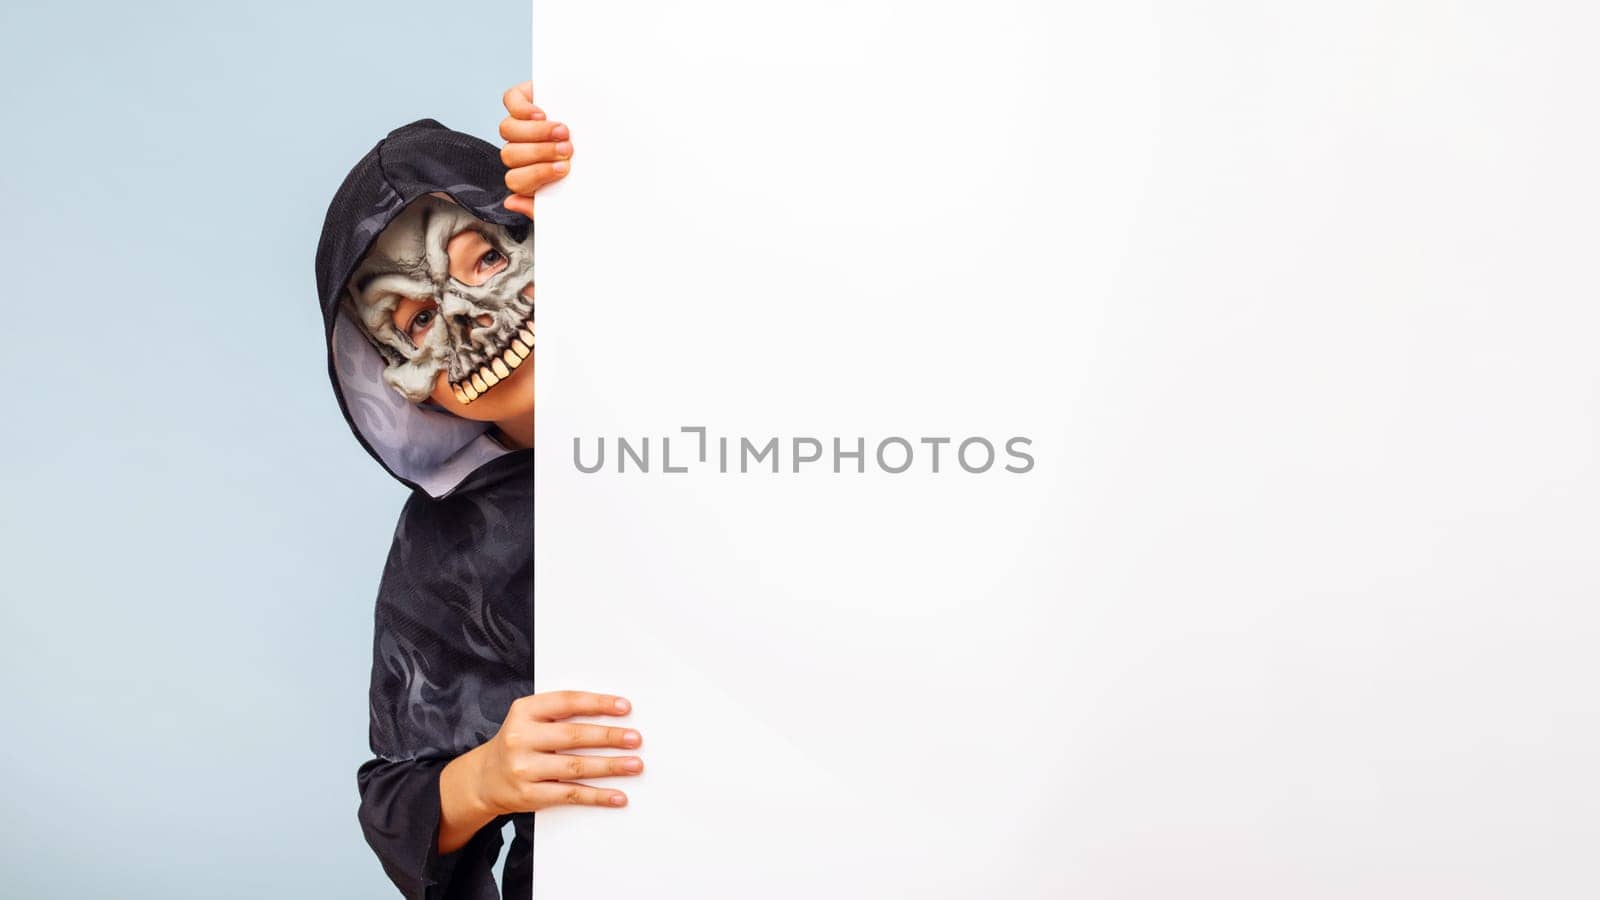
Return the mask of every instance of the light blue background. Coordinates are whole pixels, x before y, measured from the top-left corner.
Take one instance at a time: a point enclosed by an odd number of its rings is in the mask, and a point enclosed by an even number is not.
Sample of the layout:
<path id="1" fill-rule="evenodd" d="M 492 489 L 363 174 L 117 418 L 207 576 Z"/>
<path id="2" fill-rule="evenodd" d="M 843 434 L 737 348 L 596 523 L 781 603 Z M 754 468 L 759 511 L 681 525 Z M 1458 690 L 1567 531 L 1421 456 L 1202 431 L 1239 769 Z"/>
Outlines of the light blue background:
<path id="1" fill-rule="evenodd" d="M 366 756 L 366 703 L 373 596 L 403 492 L 356 446 L 328 390 L 312 263 L 325 205 L 346 171 L 388 129 L 423 116 L 494 140 L 501 92 L 528 70 L 529 5 L 521 1 L 464 6 L 388 0 L 384 2 L 7 3 L 0 11 L 0 73 L 7 125 L 0 146 L 0 242 L 4 256 L 6 424 L 0 446 L 4 579 L 0 768 L 7 786 L 0 849 L 0 894 L 11 898 L 395 897 L 356 824 L 355 768 Z"/>

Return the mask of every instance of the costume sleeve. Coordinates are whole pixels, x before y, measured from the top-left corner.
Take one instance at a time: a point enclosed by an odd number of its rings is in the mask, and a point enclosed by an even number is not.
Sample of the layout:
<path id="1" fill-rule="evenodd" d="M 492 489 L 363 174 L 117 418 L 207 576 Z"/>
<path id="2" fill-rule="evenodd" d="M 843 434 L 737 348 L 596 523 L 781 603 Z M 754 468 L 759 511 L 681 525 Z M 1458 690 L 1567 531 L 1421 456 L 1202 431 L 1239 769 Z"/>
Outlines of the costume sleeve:
<path id="1" fill-rule="evenodd" d="M 375 758 L 363 764 L 357 772 L 361 799 L 359 818 L 365 836 L 391 880 L 407 900 L 439 900 L 498 896 L 490 874 L 502 842 L 500 822 L 485 826 L 462 849 L 443 855 L 436 849 L 441 811 L 438 779 L 447 760 L 427 759 L 393 761 Z"/>
<path id="2" fill-rule="evenodd" d="M 441 821 L 440 774 L 449 761 L 492 738 L 514 698 L 532 690 L 523 670 L 532 668 L 528 654 L 515 652 L 525 645 L 525 633 L 489 620 L 481 598 L 507 589 L 482 574 L 496 558 L 472 529 L 484 518 L 480 504 L 446 504 L 412 498 L 402 514 L 380 586 L 376 606 L 369 706 L 369 737 L 372 756 L 358 771 L 360 827 L 389 877 L 407 900 L 488 900 L 499 897 L 493 873 L 503 843 L 502 828 L 511 818 L 505 815 L 481 828 L 460 850 L 440 855 L 437 844 Z M 492 638 L 503 633 L 502 647 Z"/>
<path id="3" fill-rule="evenodd" d="M 457 656 L 437 635 L 446 630 L 442 611 L 433 611 L 428 602 L 435 592 L 421 590 L 408 569 L 430 564 L 398 536 L 381 584 L 376 608 L 369 710 L 370 745 L 373 756 L 356 772 L 360 798 L 358 817 L 365 837 L 389 878 L 407 900 L 474 900 L 497 897 L 492 871 L 502 843 L 499 824 L 486 825 L 464 846 L 448 855 L 437 852 L 441 819 L 440 774 L 448 762 L 481 741 L 482 733 L 457 734 L 452 726 L 461 716 L 449 696 L 429 686 L 458 683 L 463 675 Z"/>

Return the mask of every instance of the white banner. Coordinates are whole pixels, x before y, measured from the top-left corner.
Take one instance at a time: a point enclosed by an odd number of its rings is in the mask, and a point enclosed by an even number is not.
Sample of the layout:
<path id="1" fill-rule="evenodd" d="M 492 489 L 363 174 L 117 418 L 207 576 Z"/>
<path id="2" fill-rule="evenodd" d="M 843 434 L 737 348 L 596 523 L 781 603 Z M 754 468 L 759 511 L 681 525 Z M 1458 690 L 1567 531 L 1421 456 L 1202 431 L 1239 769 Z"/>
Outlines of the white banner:
<path id="1" fill-rule="evenodd" d="M 647 767 L 624 810 L 560 809 L 537 816 L 538 900 L 869 898 L 1551 898 L 1595 896 L 1600 615 L 1596 211 L 1600 206 L 1594 7 L 1553 3 L 1133 3 L 601 1 L 536 6 L 535 98 L 575 132 L 574 174 L 540 202 L 536 684 L 629 696 Z"/>

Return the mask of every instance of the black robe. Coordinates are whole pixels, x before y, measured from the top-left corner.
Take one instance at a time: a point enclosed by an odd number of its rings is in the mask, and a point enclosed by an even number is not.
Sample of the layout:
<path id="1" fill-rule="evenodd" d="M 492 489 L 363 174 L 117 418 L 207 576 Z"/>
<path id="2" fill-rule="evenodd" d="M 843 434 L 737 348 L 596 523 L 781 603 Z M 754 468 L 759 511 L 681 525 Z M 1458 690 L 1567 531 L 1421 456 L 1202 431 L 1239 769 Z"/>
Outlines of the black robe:
<path id="1" fill-rule="evenodd" d="M 507 226 L 521 237 L 532 237 L 530 220 L 500 205 L 508 193 L 497 149 L 426 119 L 393 131 L 363 158 L 344 181 L 329 208 L 317 254 L 317 278 L 329 349 L 329 372 L 340 407 L 361 445 L 412 493 L 400 516 L 378 591 L 370 697 L 371 759 L 358 769 L 359 823 L 384 870 L 405 897 L 423 900 L 498 898 L 492 872 L 503 842 L 501 832 L 508 819 L 516 825 L 504 876 L 505 897 L 520 900 L 531 896 L 532 814 L 504 817 L 480 830 L 466 846 L 446 856 L 436 851 L 440 815 L 439 774 L 449 760 L 493 737 L 514 698 L 532 693 L 533 537 L 533 453 L 503 448 L 488 432 L 488 426 L 410 404 L 381 381 L 382 359 L 339 307 L 343 286 L 374 239 L 413 199 L 431 193 L 445 193 L 486 221 Z"/>

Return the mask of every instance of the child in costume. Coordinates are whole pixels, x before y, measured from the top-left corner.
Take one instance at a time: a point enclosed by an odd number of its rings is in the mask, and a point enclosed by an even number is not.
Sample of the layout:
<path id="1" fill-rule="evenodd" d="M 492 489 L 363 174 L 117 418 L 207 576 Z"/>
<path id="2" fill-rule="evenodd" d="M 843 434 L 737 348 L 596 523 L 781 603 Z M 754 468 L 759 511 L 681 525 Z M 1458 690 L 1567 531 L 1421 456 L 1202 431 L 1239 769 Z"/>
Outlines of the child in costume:
<path id="1" fill-rule="evenodd" d="M 566 126 L 547 120 L 525 83 L 507 92 L 503 150 L 427 119 L 395 129 L 358 161 L 332 199 L 317 250 L 316 271 L 334 394 L 359 443 L 412 493 L 403 508 L 378 591 L 370 701 L 370 742 L 374 756 L 359 769 L 360 825 L 387 873 L 406 898 L 499 898 L 492 872 L 507 821 L 515 825 L 503 883 L 507 898 L 531 896 L 532 814 L 563 803 L 621 807 L 625 794 L 582 784 L 584 778 L 638 774 L 644 765 L 636 755 L 571 755 L 578 748 L 638 749 L 642 738 L 631 729 L 564 722 L 574 716 L 623 715 L 630 707 L 622 697 L 572 691 L 535 694 L 532 682 L 534 361 L 533 192 L 568 173 L 572 147 Z"/>

